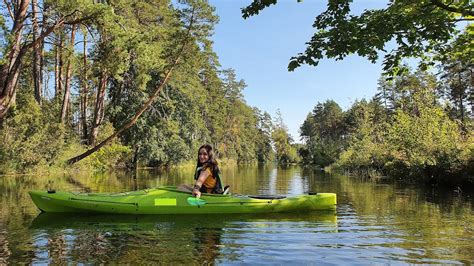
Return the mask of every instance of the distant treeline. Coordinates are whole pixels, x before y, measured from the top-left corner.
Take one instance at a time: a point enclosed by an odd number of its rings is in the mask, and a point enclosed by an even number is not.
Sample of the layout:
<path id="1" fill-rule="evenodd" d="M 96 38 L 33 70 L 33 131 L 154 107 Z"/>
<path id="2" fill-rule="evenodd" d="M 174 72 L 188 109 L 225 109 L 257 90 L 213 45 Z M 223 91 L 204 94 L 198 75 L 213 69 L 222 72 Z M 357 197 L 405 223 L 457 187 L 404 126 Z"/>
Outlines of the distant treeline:
<path id="1" fill-rule="evenodd" d="M 392 79 L 380 78 L 378 93 L 369 101 L 364 99 L 354 102 L 347 111 L 343 111 L 337 103 L 331 100 L 316 105 L 300 128 L 301 135 L 305 141 L 305 145 L 299 150 L 304 163 L 345 170 L 350 172 L 372 176 L 386 175 L 410 181 L 459 184 L 464 183 L 474 184 L 474 141 L 472 128 L 474 100 L 472 65 L 468 65 L 461 60 L 445 62 L 438 77 L 423 71 L 409 72 Z"/>
<path id="2" fill-rule="evenodd" d="M 56 1 L 25 0 L 21 1 L 5 1 L 0 22 L 2 27 L 2 88 L 0 102 L 0 173 L 25 172 L 64 166 L 66 160 L 92 147 L 132 120 L 139 110 L 156 94 L 157 98 L 128 130 L 74 167 L 87 167 L 95 169 L 142 166 L 168 166 L 195 159 L 198 147 L 204 143 L 213 144 L 219 157 L 242 162 L 270 161 L 275 159 L 274 148 L 290 152 L 294 161 L 297 157 L 296 149 L 288 144 L 291 140 L 280 117 L 274 122 L 269 114 L 246 104 L 241 93 L 246 86 L 243 80 L 238 80 L 233 69 L 222 69 L 212 47 L 211 34 L 218 17 L 206 1 L 173 1 L 165 0 L 143 1 Z M 288 156 L 277 155 L 277 159 L 287 160 Z"/>

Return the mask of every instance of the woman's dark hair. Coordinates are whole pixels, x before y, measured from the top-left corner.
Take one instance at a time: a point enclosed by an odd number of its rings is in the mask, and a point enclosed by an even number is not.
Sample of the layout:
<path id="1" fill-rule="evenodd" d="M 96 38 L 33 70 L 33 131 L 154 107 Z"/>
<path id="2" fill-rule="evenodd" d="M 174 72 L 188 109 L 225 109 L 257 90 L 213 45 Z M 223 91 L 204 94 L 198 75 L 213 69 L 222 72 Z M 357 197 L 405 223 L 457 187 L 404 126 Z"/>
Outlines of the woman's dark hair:
<path id="1" fill-rule="evenodd" d="M 216 176 L 219 172 L 218 164 L 215 158 L 212 146 L 208 144 L 204 144 L 198 149 L 198 153 L 197 164 L 196 168 L 199 167 L 203 166 L 210 167 L 210 168 L 212 171 L 214 176 Z M 204 148 L 208 154 L 208 158 L 209 157 L 208 161 L 204 163 L 200 163 L 199 158 L 199 151 Z"/>

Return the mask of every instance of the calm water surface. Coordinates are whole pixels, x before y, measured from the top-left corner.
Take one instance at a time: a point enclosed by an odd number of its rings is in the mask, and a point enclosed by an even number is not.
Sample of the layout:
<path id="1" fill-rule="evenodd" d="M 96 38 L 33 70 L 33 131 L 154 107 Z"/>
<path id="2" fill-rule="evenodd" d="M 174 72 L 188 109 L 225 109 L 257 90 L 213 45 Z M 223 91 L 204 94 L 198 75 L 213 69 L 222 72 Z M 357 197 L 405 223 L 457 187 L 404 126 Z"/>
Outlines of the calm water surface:
<path id="1" fill-rule="evenodd" d="M 136 180 L 126 173 L 115 174 L 35 177 L 31 176 L 13 177 L 0 177 L 0 264 L 71 264 L 124 263 L 137 264 L 150 263 L 209 264 L 361 264 L 472 264 L 474 260 L 474 218 L 472 196 L 454 191 L 428 191 L 389 183 L 365 181 L 358 178 L 325 174 L 314 170 L 295 167 L 283 169 L 270 166 L 264 167 L 255 166 L 236 169 L 223 169 L 224 183 L 231 185 L 234 194 L 277 194 L 290 195 L 311 192 L 333 192 L 338 194 L 337 212 L 322 212 L 262 215 L 162 216 L 78 215 L 53 215 L 39 212 L 28 197 L 27 190 L 50 188 L 73 191 L 119 192 L 165 185 L 191 183 L 192 170 L 175 170 L 170 173 L 138 172 Z"/>

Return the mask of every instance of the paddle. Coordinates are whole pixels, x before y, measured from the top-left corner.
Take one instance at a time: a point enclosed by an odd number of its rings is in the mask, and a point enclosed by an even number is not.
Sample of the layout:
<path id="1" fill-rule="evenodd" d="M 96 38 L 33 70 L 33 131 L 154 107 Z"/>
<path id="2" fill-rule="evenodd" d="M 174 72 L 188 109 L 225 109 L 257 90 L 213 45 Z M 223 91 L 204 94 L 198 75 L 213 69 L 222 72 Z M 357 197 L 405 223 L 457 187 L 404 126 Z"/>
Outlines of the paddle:
<path id="1" fill-rule="evenodd" d="M 202 199 L 194 197 L 188 197 L 187 200 L 188 204 L 192 206 L 201 206 L 206 204 L 206 201 Z"/>
<path id="2" fill-rule="evenodd" d="M 268 204 L 272 203 L 272 200 L 270 199 L 266 201 L 258 202 L 235 201 L 228 202 L 207 202 L 203 199 L 194 197 L 188 197 L 187 200 L 188 204 L 192 206 L 202 206 L 206 204 L 226 205 L 233 205 L 237 204 L 241 205 L 246 204 L 253 204 L 251 205 L 260 204 Z"/>

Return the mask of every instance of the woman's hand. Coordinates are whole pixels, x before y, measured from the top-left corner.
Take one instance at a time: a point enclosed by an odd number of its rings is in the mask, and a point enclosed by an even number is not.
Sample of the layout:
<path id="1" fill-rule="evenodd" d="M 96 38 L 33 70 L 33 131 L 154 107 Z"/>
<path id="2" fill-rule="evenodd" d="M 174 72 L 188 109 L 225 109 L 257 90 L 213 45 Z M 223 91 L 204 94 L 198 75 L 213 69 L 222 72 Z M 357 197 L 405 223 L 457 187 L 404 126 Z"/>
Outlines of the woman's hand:
<path id="1" fill-rule="evenodd" d="M 199 198 L 200 198 L 201 194 L 202 193 L 198 190 L 200 189 L 194 188 L 192 193 L 194 197 Z"/>

